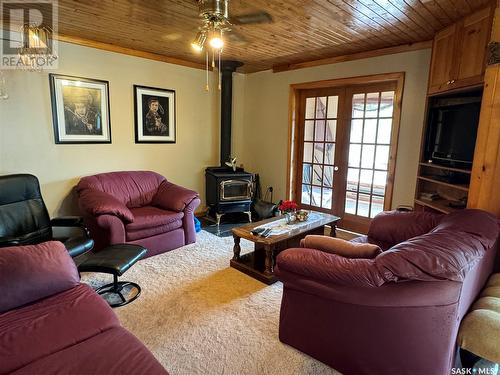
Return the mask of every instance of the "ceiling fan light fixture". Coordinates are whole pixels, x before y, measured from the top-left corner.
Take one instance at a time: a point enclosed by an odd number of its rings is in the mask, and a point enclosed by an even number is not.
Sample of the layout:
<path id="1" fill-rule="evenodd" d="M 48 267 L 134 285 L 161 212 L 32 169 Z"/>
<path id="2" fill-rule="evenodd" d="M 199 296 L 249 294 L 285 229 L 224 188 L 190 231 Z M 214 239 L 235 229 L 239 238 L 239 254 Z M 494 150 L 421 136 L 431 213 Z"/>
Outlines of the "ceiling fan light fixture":
<path id="1" fill-rule="evenodd" d="M 199 31 L 191 44 L 192 47 L 195 51 L 200 52 L 203 50 L 205 42 L 207 38 L 206 33 Z"/>
<path id="2" fill-rule="evenodd" d="M 219 31 L 214 31 L 211 36 L 209 42 L 210 46 L 215 49 L 218 50 L 222 49 L 224 45 L 224 41 L 222 37 L 222 30 L 217 30 Z"/>

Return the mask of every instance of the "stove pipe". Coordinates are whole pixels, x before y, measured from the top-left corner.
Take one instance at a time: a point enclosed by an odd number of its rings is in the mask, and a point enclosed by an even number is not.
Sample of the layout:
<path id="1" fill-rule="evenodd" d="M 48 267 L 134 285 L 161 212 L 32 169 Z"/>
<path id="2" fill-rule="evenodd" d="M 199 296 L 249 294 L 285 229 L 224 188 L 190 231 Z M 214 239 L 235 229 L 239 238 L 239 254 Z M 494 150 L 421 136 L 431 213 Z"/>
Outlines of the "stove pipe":
<path id="1" fill-rule="evenodd" d="M 235 69 L 243 65 L 241 62 L 228 60 L 222 61 L 221 73 L 222 77 L 221 82 L 221 131 L 220 154 L 220 165 L 225 167 L 225 162 L 228 161 L 231 156 L 231 134 L 232 112 L 232 87 L 233 79 L 232 74 L 237 70 Z"/>

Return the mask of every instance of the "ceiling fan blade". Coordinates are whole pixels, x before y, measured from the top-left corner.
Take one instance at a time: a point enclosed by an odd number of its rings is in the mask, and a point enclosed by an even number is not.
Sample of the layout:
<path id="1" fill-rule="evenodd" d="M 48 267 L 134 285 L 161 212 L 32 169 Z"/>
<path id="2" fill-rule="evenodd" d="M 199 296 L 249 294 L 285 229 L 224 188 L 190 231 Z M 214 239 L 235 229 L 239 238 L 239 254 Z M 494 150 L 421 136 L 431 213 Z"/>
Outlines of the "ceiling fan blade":
<path id="1" fill-rule="evenodd" d="M 271 15 L 264 11 L 259 11 L 257 12 L 240 15 L 231 16 L 229 20 L 231 24 L 236 25 L 246 25 L 259 24 L 272 23 L 273 19 Z"/>
<path id="2" fill-rule="evenodd" d="M 248 42 L 248 40 L 241 34 L 232 30 L 231 31 L 231 32 L 226 33 L 224 36 L 227 40 L 229 42 L 232 44 L 241 45 L 247 44 Z"/>

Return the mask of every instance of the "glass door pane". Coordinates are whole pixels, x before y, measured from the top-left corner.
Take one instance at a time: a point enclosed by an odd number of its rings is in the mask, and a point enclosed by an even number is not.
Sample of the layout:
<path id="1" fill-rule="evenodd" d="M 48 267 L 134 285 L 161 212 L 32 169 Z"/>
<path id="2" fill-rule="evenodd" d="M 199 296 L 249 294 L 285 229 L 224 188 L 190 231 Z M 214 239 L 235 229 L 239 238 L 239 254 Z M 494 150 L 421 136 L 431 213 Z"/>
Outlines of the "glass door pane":
<path id="1" fill-rule="evenodd" d="M 305 107 L 304 126 L 302 145 L 302 158 L 301 163 L 302 174 L 300 203 L 311 208 L 319 208 L 331 210 L 333 206 L 333 192 L 335 188 L 334 178 L 335 164 L 335 153 L 339 96 L 335 95 L 325 96 L 306 97 Z"/>
<path id="2" fill-rule="evenodd" d="M 349 143 L 348 166 L 346 188 L 345 213 L 368 218 L 372 218 L 384 209 L 384 204 L 387 184 L 390 146 L 394 108 L 394 91 L 382 91 L 378 92 L 355 93 L 352 98 L 352 113 Z"/>

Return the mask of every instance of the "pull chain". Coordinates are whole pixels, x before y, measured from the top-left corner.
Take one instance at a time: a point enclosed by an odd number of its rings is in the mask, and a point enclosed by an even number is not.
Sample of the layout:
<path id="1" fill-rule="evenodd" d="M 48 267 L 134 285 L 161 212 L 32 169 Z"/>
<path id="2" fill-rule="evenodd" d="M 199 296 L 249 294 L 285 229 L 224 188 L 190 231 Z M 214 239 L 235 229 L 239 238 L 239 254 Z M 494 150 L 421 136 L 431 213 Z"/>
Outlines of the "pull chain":
<path id="1" fill-rule="evenodd" d="M 206 52 L 206 85 L 205 89 L 208 93 L 209 89 L 209 53 L 207 49 Z"/>
<path id="2" fill-rule="evenodd" d="M 222 77 L 221 70 L 221 51 L 219 48 L 218 57 L 218 65 L 219 63 L 218 72 L 218 86 L 219 92 L 221 89 L 221 75 Z"/>

